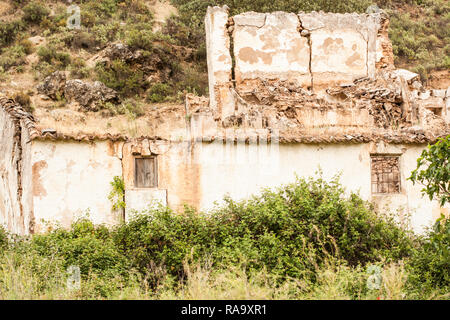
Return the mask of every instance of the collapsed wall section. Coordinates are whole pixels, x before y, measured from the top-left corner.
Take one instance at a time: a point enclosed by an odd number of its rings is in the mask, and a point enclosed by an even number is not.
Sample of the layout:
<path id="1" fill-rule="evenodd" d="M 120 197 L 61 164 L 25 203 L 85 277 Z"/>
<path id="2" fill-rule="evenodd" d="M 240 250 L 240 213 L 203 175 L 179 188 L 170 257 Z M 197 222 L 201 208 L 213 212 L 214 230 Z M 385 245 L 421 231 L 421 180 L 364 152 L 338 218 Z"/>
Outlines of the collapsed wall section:
<path id="1" fill-rule="evenodd" d="M 234 101 L 229 89 L 232 87 L 232 58 L 230 52 L 230 39 L 227 28 L 228 20 L 228 7 L 222 7 L 208 7 L 205 19 L 207 59 L 208 69 L 208 75 L 210 99 L 211 108 L 224 116 L 234 113 Z"/>
<path id="2" fill-rule="evenodd" d="M 285 92 L 300 93 L 304 96 L 324 92 L 330 85 L 340 85 L 364 78 L 374 79 L 378 69 L 393 69 L 393 54 L 387 33 L 388 19 L 383 12 L 368 14 L 340 14 L 317 12 L 296 14 L 283 12 L 265 13 L 248 12 L 231 17 L 228 16 L 228 7 L 209 7 L 205 20 L 210 98 L 210 107 L 215 113 L 215 118 L 223 120 L 247 108 L 246 104 L 266 104 L 270 99 L 265 91 L 270 90 L 274 87 L 282 88 Z"/>
<path id="3" fill-rule="evenodd" d="M 310 60 L 310 47 L 307 38 L 300 35 L 300 22 L 296 14 L 292 13 L 278 12 L 268 14 L 251 12 L 238 15 L 233 17 L 234 29 L 232 34 L 234 47 L 236 87 L 239 92 L 251 91 L 260 81 L 269 80 L 277 80 L 288 81 L 299 87 L 311 88 L 311 76 L 309 68 Z"/>
<path id="4" fill-rule="evenodd" d="M 376 25 L 372 25 L 373 20 L 371 15 L 318 13 L 314 12 L 312 13 L 300 13 L 299 18 L 302 24 L 303 33 L 309 36 L 311 44 L 311 75 L 314 80 L 314 88 L 316 89 L 329 86 L 336 83 L 349 82 L 359 78 L 367 77 L 369 74 L 368 70 L 369 64 L 373 67 L 376 61 L 369 61 L 368 53 L 369 51 L 369 38 L 376 38 Z"/>

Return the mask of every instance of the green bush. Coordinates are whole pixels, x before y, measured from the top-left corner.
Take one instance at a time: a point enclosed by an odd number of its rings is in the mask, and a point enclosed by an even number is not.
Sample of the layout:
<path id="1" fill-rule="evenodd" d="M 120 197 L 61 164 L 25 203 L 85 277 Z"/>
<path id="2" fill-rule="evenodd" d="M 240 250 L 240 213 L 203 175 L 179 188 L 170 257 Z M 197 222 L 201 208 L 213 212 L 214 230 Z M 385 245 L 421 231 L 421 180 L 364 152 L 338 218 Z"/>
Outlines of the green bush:
<path id="1" fill-rule="evenodd" d="M 91 70 L 87 67 L 84 59 L 78 57 L 73 59 L 72 59 L 71 63 L 69 67 L 71 77 L 75 79 L 80 79 L 87 78 L 90 76 Z"/>
<path id="2" fill-rule="evenodd" d="M 97 79 L 102 82 L 107 86 L 118 91 L 122 96 L 131 96 L 140 93 L 147 85 L 143 72 L 139 70 L 134 69 L 129 65 L 125 62 L 120 60 L 114 60 L 108 65 L 104 65 L 98 64 L 96 67 Z"/>
<path id="3" fill-rule="evenodd" d="M 25 62 L 25 57 L 27 53 L 27 49 L 20 45 L 15 45 L 6 48 L 1 51 L 0 58 L 0 67 L 2 67 L 4 71 L 6 71 L 12 67 L 17 66 L 23 65 Z"/>
<path id="4" fill-rule="evenodd" d="M 363 270 L 371 263 L 398 267 L 383 271 L 385 294 L 395 298 L 402 296 L 404 277 L 402 264 L 396 262 L 406 258 L 408 273 L 408 293 L 413 297 L 433 296 L 436 289 L 445 294 L 449 283 L 449 259 L 448 254 L 450 229 L 448 220 L 441 220 L 420 247 L 420 242 L 399 227 L 392 220 L 377 215 L 369 204 L 355 194 L 344 197 L 344 190 L 336 179 L 329 182 L 319 179 L 299 179 L 294 183 L 272 190 L 268 189 L 246 201 L 235 201 L 225 198 L 225 204 L 207 213 L 198 213 L 186 206 L 184 212 L 176 213 L 168 208 L 161 206 L 130 217 L 130 221 L 110 229 L 103 226 L 95 226 L 85 218 L 77 220 L 68 231 L 59 227 L 44 234 L 35 235 L 29 240 L 24 239 L 8 245 L 4 231 L 0 230 L 0 245 L 19 259 L 30 257 L 36 261 L 38 277 L 45 276 L 42 261 L 53 261 L 54 274 L 61 274 L 69 265 L 78 265 L 81 270 L 85 294 L 108 297 L 129 280 L 132 285 L 139 277 L 142 287 L 148 286 L 155 290 L 163 283 L 174 291 L 193 275 L 189 265 L 206 265 L 216 271 L 237 268 L 249 276 L 260 273 L 282 285 L 291 280 L 300 281 L 311 288 L 310 296 L 330 297 L 331 292 L 322 294 L 314 289 L 317 284 L 322 287 L 325 280 L 342 271 L 354 279 L 340 287 L 341 295 L 352 298 L 378 294 L 367 292 Z M 426 287 L 427 296 L 420 291 Z"/>
<path id="5" fill-rule="evenodd" d="M 104 0 L 100 1 L 87 1 L 83 4 L 82 9 L 83 12 L 89 12 L 94 15 L 95 15 L 97 21 L 101 22 L 106 19 L 111 17 L 117 12 L 118 8 L 117 4 L 118 0 Z"/>
<path id="6" fill-rule="evenodd" d="M 105 47 L 109 42 L 112 42 L 116 40 L 121 29 L 120 22 L 118 21 L 113 21 L 113 22 L 106 24 L 98 24 L 94 25 L 91 29 L 92 34 L 94 34 L 96 38 L 96 40 L 99 44 L 101 47 Z"/>
<path id="7" fill-rule="evenodd" d="M 147 100 L 154 103 L 163 102 L 166 98 L 168 96 L 172 93 L 172 90 L 170 86 L 164 83 L 154 83 L 150 88 L 147 93 Z"/>
<path id="8" fill-rule="evenodd" d="M 7 22 L 0 20 L 0 48 L 2 48 L 10 44 L 15 41 L 19 32 L 23 31 L 24 27 L 24 24 L 19 20 L 15 21 Z"/>
<path id="9" fill-rule="evenodd" d="M 23 8 L 24 14 L 22 19 L 27 23 L 38 24 L 46 17 L 49 15 L 49 10 L 44 6 L 38 2 L 33 1 L 28 4 Z"/>
<path id="10" fill-rule="evenodd" d="M 120 5 L 123 8 L 120 13 L 120 19 L 126 20 L 127 24 L 140 23 L 151 23 L 153 19 L 153 14 L 143 0 L 126 0 L 118 5 Z"/>
<path id="11" fill-rule="evenodd" d="M 395 260 L 406 256 L 412 251 L 412 242 L 405 232 L 392 222 L 379 218 L 367 204 L 354 194 L 347 199 L 342 197 L 343 189 L 336 181 L 328 183 L 321 179 L 308 181 L 300 179 L 296 182 L 274 191 L 267 190 L 261 195 L 247 201 L 236 202 L 227 198 L 226 205 L 208 215 L 196 213 L 189 209 L 183 214 L 175 214 L 166 207 L 153 211 L 148 215 L 139 215 L 129 223 L 118 228 L 114 234 L 115 242 L 140 270 L 144 270 L 150 265 L 165 265 L 169 273 L 178 277 L 183 275 L 183 261 L 187 254 L 194 254 L 194 259 L 210 255 L 216 265 L 226 265 L 235 264 L 245 258 L 249 270 L 260 270 L 264 268 L 280 276 L 305 277 L 314 278 L 314 269 L 327 258 L 332 257 L 345 260 L 350 266 L 387 259 Z"/>
<path id="12" fill-rule="evenodd" d="M 63 69 L 69 65 L 71 61 L 70 54 L 56 50 L 56 48 L 52 46 L 40 46 L 37 52 L 38 55 L 40 59 L 40 61 L 46 62 L 50 64 L 55 65 L 57 69 Z"/>
<path id="13" fill-rule="evenodd" d="M 450 218 L 446 218 L 442 215 L 436 222 L 434 226 L 428 233 L 423 244 L 419 249 L 415 251 L 407 267 L 409 274 L 408 280 L 411 290 L 416 291 L 420 297 L 426 291 L 430 291 L 437 290 L 447 294 L 450 290 Z"/>
<path id="14" fill-rule="evenodd" d="M 3 250 L 8 247 L 9 243 L 8 237 L 8 233 L 6 231 L 3 226 L 0 225 L 0 255 L 2 251 Z"/>
<path id="15" fill-rule="evenodd" d="M 132 26 L 132 28 L 128 29 L 125 33 L 125 42 L 133 49 L 138 49 L 151 50 L 153 47 L 153 42 L 154 36 L 151 25 L 147 24 L 137 24 Z"/>
<path id="16" fill-rule="evenodd" d="M 185 91 L 199 95 L 206 95 L 208 86 L 208 80 L 206 72 L 202 72 L 202 67 L 199 68 L 187 66 L 183 68 L 183 69 L 176 78 L 177 81 L 176 86 L 178 89 L 178 91 Z"/>
<path id="17" fill-rule="evenodd" d="M 43 78 L 58 70 L 64 70 L 70 65 L 71 61 L 70 54 L 57 50 L 57 47 L 53 45 L 46 46 L 39 46 L 37 53 L 39 57 L 39 62 L 33 66 L 33 70 L 38 73 L 39 77 Z"/>
<path id="18" fill-rule="evenodd" d="M 57 251 L 60 256 L 64 259 L 64 269 L 71 265 L 79 265 L 83 277 L 86 278 L 90 272 L 107 277 L 113 277 L 116 275 L 126 275 L 129 267 L 127 260 L 117 249 L 113 242 L 108 229 L 103 226 L 94 226 L 92 222 L 86 219 L 81 219 L 73 223 L 71 230 L 57 229 L 46 235 L 35 235 L 32 240 L 31 245 L 39 254 L 46 256 L 50 256 Z"/>

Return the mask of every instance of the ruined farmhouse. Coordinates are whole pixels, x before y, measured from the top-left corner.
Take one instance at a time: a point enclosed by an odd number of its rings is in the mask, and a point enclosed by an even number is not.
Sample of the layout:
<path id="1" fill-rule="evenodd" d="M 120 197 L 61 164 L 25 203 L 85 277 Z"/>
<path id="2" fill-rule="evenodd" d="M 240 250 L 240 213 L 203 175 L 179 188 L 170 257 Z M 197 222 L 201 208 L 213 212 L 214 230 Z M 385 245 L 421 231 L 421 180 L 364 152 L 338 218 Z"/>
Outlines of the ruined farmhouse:
<path id="1" fill-rule="evenodd" d="M 368 14 L 294 13 L 245 13 L 230 17 L 227 7 L 210 7 L 205 18 L 209 85 L 209 97 L 186 96 L 185 105 L 152 110 L 152 115 L 134 120 L 135 129 L 125 133 L 117 129 L 120 124 L 66 110 L 36 111 L 32 115 L 6 96 L 0 97 L 0 176 L 0 223 L 14 233 L 27 234 L 45 231 L 47 222 L 56 222 L 66 227 L 77 217 L 87 212 L 95 223 L 113 224 L 154 203 L 161 203 L 179 211 L 186 204 L 205 211 L 214 207 L 227 194 L 235 199 L 245 198 L 265 187 L 273 187 L 294 181 L 296 175 L 303 177 L 313 176 L 320 167 L 326 179 L 340 173 L 342 184 L 349 190 L 358 191 L 363 198 L 372 201 L 379 210 L 391 210 L 401 219 L 409 217 L 412 227 L 419 232 L 447 209 L 421 195 L 421 186 L 412 184 L 407 178 L 416 165 L 416 160 L 427 145 L 450 133 L 450 91 L 422 87 L 417 74 L 395 68 L 391 44 L 388 37 L 388 17 L 382 12 Z M 123 178 L 125 210 L 114 210 L 108 197 L 114 177 Z"/>

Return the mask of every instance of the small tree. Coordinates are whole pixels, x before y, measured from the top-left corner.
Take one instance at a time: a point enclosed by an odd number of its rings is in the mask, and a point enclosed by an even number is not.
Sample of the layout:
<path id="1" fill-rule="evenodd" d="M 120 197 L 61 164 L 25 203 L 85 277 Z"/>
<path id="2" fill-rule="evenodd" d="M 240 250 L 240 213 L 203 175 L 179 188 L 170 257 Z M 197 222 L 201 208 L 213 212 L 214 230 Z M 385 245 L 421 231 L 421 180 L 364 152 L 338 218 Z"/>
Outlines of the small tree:
<path id="1" fill-rule="evenodd" d="M 450 134 L 447 137 L 438 139 L 438 141 L 434 145 L 430 145 L 425 149 L 417 160 L 417 168 L 412 171 L 411 175 L 408 179 L 414 183 L 418 182 L 426 186 L 422 190 L 422 194 L 427 194 L 431 200 L 436 197 L 442 207 L 444 204 L 450 202 L 450 164 L 449 160 L 450 154 Z M 423 165 L 427 169 L 420 169 Z"/>

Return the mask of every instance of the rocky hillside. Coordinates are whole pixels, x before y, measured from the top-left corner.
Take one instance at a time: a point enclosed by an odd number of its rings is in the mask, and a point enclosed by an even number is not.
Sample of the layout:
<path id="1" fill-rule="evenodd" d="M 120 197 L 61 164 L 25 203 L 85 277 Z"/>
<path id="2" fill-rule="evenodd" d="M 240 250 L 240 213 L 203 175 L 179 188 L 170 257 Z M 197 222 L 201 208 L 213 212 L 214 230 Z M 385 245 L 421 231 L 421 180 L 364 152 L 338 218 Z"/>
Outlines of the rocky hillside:
<path id="1" fill-rule="evenodd" d="M 204 40 L 203 18 L 208 5 L 229 5 L 232 14 L 248 11 L 302 11 L 321 10 L 335 12 L 364 12 L 374 2 L 367 0 L 274 1 L 260 0 L 204 0 L 151 0 L 76 0 L 70 4 L 64 1 L 20 0 L 0 0 L 0 91 L 14 96 L 18 102 L 31 110 L 40 109 L 50 110 L 76 107 L 77 111 L 100 113 L 103 118 L 124 115 L 131 119 L 144 115 L 151 108 L 180 104 L 186 91 L 202 95 L 207 94 L 206 51 Z M 391 15 L 390 36 L 393 42 L 397 66 L 419 73 L 425 85 L 446 89 L 450 84 L 450 3 L 445 0 L 379 0 L 375 2 Z M 68 29 L 67 25 L 75 26 L 74 12 L 67 9 L 74 4 L 80 8 L 81 19 L 80 28 Z"/>

